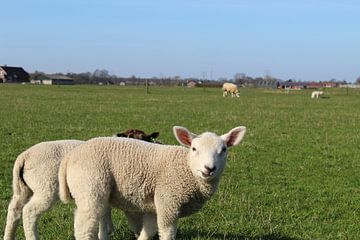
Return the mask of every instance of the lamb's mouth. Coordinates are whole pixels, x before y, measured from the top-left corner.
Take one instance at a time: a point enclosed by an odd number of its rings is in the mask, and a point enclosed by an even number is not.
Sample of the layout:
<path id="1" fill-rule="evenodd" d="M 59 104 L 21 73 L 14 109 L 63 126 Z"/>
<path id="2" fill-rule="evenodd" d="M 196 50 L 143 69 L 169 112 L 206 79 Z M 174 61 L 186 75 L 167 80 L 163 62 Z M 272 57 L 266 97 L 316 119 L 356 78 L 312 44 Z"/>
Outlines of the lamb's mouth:
<path id="1" fill-rule="evenodd" d="M 200 170 L 198 170 L 201 174 L 202 177 L 206 179 L 207 178 L 212 178 L 214 175 L 215 171 L 209 172 L 204 172 Z"/>

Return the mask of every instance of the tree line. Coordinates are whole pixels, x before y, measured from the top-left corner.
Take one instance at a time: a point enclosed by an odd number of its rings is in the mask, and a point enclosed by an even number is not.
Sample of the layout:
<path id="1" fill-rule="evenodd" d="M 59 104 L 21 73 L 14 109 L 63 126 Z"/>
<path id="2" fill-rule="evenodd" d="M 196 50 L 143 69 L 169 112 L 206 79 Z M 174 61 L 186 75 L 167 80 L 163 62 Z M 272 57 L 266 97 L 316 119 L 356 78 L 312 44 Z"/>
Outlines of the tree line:
<path id="1" fill-rule="evenodd" d="M 204 78 L 181 78 L 180 76 L 170 77 L 159 77 L 143 78 L 133 75 L 129 77 L 123 77 L 112 74 L 111 75 L 107 69 L 97 69 L 93 72 L 71 73 L 63 73 L 47 74 L 40 71 L 36 71 L 30 74 L 32 80 L 36 80 L 49 75 L 65 76 L 73 79 L 75 84 L 93 84 L 116 85 L 124 84 L 125 85 L 146 85 L 144 84 L 163 86 L 185 86 L 192 81 L 198 86 L 217 87 L 221 87 L 224 82 L 232 82 L 241 87 L 261 87 L 276 88 L 280 82 L 284 82 L 288 81 L 295 82 L 297 80 L 289 79 L 285 81 L 268 75 L 261 77 L 251 77 L 243 73 L 236 73 L 232 79 L 224 78 L 220 78 L 216 80 Z M 343 84 L 347 81 L 337 81 L 336 79 L 332 79 L 328 82 L 338 82 Z M 355 81 L 360 85 L 360 77 Z"/>

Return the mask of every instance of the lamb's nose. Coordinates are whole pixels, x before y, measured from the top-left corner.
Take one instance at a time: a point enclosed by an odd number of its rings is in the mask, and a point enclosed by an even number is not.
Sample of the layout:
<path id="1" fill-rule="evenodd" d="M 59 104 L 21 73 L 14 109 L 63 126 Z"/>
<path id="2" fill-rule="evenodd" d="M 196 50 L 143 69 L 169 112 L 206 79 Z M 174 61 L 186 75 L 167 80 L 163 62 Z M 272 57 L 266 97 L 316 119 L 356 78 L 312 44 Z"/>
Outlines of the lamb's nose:
<path id="1" fill-rule="evenodd" d="M 207 166 L 205 166 L 205 168 L 209 173 L 209 175 L 213 175 L 212 174 L 216 169 L 216 167 L 215 166 L 211 168 Z"/>

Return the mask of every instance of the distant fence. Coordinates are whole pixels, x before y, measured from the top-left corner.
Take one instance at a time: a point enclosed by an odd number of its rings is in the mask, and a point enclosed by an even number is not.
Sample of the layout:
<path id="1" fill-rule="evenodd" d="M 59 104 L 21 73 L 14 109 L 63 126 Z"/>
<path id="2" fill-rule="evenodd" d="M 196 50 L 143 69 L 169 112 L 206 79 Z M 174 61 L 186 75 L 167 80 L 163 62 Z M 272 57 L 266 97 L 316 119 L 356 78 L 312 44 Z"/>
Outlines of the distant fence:
<path id="1" fill-rule="evenodd" d="M 339 85 L 340 88 L 360 88 L 360 85 L 354 84 L 342 84 L 344 85 Z"/>

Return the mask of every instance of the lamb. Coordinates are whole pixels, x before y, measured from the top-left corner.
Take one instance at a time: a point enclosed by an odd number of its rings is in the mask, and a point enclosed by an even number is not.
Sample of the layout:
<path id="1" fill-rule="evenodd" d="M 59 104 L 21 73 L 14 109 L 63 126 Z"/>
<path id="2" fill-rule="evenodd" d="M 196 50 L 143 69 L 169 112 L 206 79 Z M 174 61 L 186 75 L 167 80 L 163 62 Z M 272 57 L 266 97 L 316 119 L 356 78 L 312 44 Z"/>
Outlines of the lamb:
<path id="1" fill-rule="evenodd" d="M 60 198 L 65 203 L 74 199 L 77 206 L 74 223 L 76 239 L 97 239 L 97 223 L 104 218 L 106 210 L 109 206 L 119 208 L 125 212 L 130 228 L 135 234 L 138 240 L 149 239 L 159 231 L 160 240 L 175 239 L 177 227 L 176 226 L 178 218 L 187 216 L 198 211 L 217 189 L 227 159 L 227 148 L 238 145 L 243 138 L 246 131 L 246 127 L 237 127 L 220 136 L 210 132 L 206 132 L 200 135 L 195 135 L 185 128 L 175 126 L 173 130 L 175 137 L 182 146 L 160 145 L 131 139 L 102 137 L 92 139 L 76 148 L 64 157 L 59 170 Z"/>
<path id="2" fill-rule="evenodd" d="M 231 96 L 234 97 L 234 96 L 239 97 L 239 92 L 236 85 L 232 83 L 224 83 L 222 87 L 223 93 L 223 97 L 227 96 L 228 93 L 231 93 Z"/>
<path id="3" fill-rule="evenodd" d="M 60 161 L 67 152 L 84 142 L 83 141 L 75 140 L 59 140 L 61 141 L 42 142 L 31 147 L 19 155 L 15 162 L 13 170 L 13 195 L 8 208 L 7 221 L 4 236 L 4 240 L 15 239 L 16 228 L 21 217 L 23 214 L 23 223 L 25 239 L 38 239 L 36 223 L 37 219 L 57 200 L 58 184 L 58 178 L 57 178 Z"/>
<path id="4" fill-rule="evenodd" d="M 325 93 L 322 91 L 313 91 L 311 97 L 312 98 L 316 98 L 317 99 L 322 95 Z"/>
<path id="5" fill-rule="evenodd" d="M 141 130 L 137 129 L 129 129 L 123 133 L 119 133 L 115 135 L 118 137 L 122 137 L 133 138 L 143 140 L 148 142 L 161 143 L 156 140 L 156 139 L 159 135 L 159 132 L 154 132 L 150 134 L 147 134 Z"/>
<path id="6" fill-rule="evenodd" d="M 49 209 L 58 198 L 58 172 L 61 160 L 66 153 L 84 142 L 79 140 L 61 140 L 57 141 L 43 142 L 31 147 L 19 155 L 15 162 L 13 170 L 13 195 L 8 208 L 7 221 L 4 236 L 4 240 L 14 239 L 17 225 L 23 213 L 23 221 L 24 231 L 26 239 L 38 239 L 37 227 L 36 223 L 38 218 L 47 210 Z M 146 141 L 151 139 L 144 137 L 152 136 L 153 141 L 159 134 L 158 132 L 148 135 L 140 130 L 128 130 L 127 132 L 118 134 L 122 136 L 136 138 Z M 113 225 L 111 220 L 110 209 L 108 209 L 107 216 L 107 232 L 111 233 L 113 230 Z M 129 133 L 140 132 L 144 134 L 140 135 L 129 135 Z"/>

